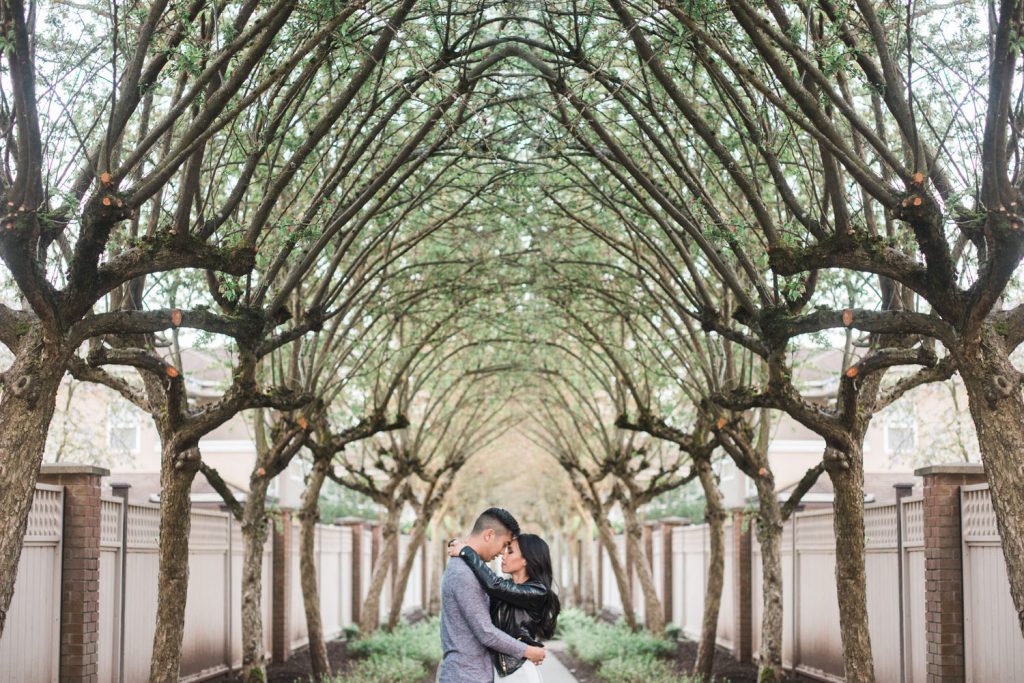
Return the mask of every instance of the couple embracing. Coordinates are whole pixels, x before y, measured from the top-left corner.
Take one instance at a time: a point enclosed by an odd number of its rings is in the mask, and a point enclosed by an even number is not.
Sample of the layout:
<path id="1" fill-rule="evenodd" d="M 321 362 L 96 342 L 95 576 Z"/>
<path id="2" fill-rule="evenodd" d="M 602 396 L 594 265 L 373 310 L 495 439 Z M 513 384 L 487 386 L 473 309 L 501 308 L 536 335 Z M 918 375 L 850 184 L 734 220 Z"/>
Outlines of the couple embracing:
<path id="1" fill-rule="evenodd" d="M 536 666 L 544 660 L 546 652 L 540 640 L 553 637 L 560 608 L 559 599 L 552 589 L 552 565 L 548 543 L 534 534 L 519 534 L 519 524 L 509 512 L 500 508 L 489 508 L 478 517 L 470 534 L 464 541 L 456 539 L 448 544 L 449 561 L 442 582 L 441 636 L 444 655 L 438 674 L 438 683 L 542 683 Z M 501 570 L 512 578 L 501 578 L 486 565 L 501 554 Z"/>

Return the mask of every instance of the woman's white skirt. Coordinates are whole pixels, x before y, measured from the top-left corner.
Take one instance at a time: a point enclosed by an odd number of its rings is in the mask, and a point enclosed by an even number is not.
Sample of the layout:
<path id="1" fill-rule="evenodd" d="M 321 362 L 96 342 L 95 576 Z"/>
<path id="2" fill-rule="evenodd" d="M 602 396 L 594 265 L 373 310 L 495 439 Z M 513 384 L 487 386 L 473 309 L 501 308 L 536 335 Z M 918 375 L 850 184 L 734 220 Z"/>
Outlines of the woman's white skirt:
<path id="1" fill-rule="evenodd" d="M 495 669 L 494 678 L 494 683 L 542 683 L 542 679 L 536 666 L 531 661 L 525 661 L 521 667 L 511 674 L 503 677 Z"/>

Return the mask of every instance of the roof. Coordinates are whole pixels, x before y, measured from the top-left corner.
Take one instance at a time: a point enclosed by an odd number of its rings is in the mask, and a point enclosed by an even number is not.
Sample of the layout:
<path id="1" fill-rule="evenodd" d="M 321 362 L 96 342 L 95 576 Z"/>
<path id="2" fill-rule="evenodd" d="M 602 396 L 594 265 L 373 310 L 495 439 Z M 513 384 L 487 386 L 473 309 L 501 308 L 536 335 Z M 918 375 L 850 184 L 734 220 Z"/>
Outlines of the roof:
<path id="1" fill-rule="evenodd" d="M 864 474 L 864 486 L 865 502 L 870 503 L 890 504 L 896 502 L 896 493 L 895 484 L 911 484 L 916 488 L 920 488 L 922 479 L 911 472 L 877 472 Z M 834 497 L 834 491 L 831 479 L 824 473 L 802 498 L 802 502 L 806 504 L 832 504 Z M 778 489 L 779 500 L 786 500 L 799 482 L 793 482 Z"/>
<path id="2" fill-rule="evenodd" d="M 129 502 L 133 504 L 148 503 L 158 503 L 161 489 L 159 472 L 120 472 L 102 478 L 103 495 L 111 495 L 111 483 L 126 483 L 130 485 L 129 494 Z M 193 480 L 191 491 L 191 499 L 194 504 L 219 505 L 222 501 L 220 496 L 207 481 L 203 475 L 199 474 Z M 246 494 L 245 489 L 230 483 L 226 482 L 238 501 L 244 501 Z"/>

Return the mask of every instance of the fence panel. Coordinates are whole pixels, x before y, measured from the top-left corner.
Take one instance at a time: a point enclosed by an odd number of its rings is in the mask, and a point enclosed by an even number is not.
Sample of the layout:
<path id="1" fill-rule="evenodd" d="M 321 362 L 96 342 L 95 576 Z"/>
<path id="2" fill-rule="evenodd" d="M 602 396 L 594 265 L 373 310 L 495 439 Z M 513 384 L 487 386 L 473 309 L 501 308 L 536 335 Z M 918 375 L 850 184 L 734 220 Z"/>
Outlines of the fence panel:
<path id="1" fill-rule="evenodd" d="M 665 577 L 664 546 L 664 530 L 660 527 L 652 531 L 651 544 L 651 566 L 654 583 L 659 600 L 662 602 L 664 609 L 665 593 Z"/>
<path id="2" fill-rule="evenodd" d="M 906 683 L 924 683 L 927 679 L 926 609 L 924 535 L 924 516 L 923 497 L 918 496 L 904 498 L 901 503 L 903 518 L 904 588 L 904 635 Z"/>
<path id="3" fill-rule="evenodd" d="M 230 556 L 228 552 L 230 527 L 227 513 L 193 510 L 191 514 L 189 546 L 189 578 L 185 614 L 185 626 L 182 646 L 181 677 L 204 677 L 226 669 L 230 642 L 227 637 L 230 620 L 228 593 L 229 570 L 228 563 Z"/>
<path id="4" fill-rule="evenodd" d="M 684 624 L 684 585 L 682 580 L 684 568 L 684 554 L 683 547 L 684 531 L 683 527 L 672 528 L 672 570 L 673 588 L 672 623 L 682 628 Z"/>
<path id="5" fill-rule="evenodd" d="M 899 603 L 892 598 L 899 595 L 897 532 L 897 510 L 895 504 L 868 507 L 865 511 L 865 528 L 867 605 L 876 679 L 882 681 L 899 681 L 900 636 Z"/>
<path id="6" fill-rule="evenodd" d="M 119 663 L 120 641 L 121 549 L 123 499 L 102 497 L 101 502 L 100 555 L 99 566 L 99 604 L 97 645 L 98 657 L 98 680 L 103 681 L 117 680 Z"/>
<path id="7" fill-rule="evenodd" d="M 318 567 L 318 588 L 320 599 L 322 626 L 326 639 L 331 639 L 341 632 L 343 613 L 342 597 L 343 571 L 342 550 L 343 528 L 334 526 L 317 525 L 320 553 Z M 301 592 L 298 599 L 302 599 Z"/>
<path id="8" fill-rule="evenodd" d="M 988 484 L 961 487 L 961 512 L 963 547 L 964 609 L 964 622 L 967 682 L 1008 681 L 1024 681 L 1024 645 L 1010 593 L 1005 563 L 998 533 Z"/>
<path id="9" fill-rule="evenodd" d="M 684 596 L 684 607 L 683 630 L 690 639 L 699 639 L 700 635 L 706 582 L 705 525 L 684 527 L 681 546 L 683 554 L 682 588 L 681 592 Z"/>
<path id="10" fill-rule="evenodd" d="M 796 548 L 794 585 L 798 587 L 799 593 L 796 597 L 795 617 L 796 659 L 798 670 L 803 670 L 810 674 L 842 677 L 844 672 L 840 632 L 838 628 L 839 616 L 835 578 L 835 539 L 833 529 L 833 511 L 827 510 L 796 514 Z"/>
<path id="11" fill-rule="evenodd" d="M 733 649 L 735 636 L 734 631 L 735 623 L 732 617 L 734 609 L 734 583 L 733 576 L 735 556 L 735 544 L 732 540 L 734 522 L 730 518 L 724 525 L 725 548 L 724 557 L 724 581 L 720 605 L 718 625 L 716 641 L 720 646 Z M 704 529 L 705 577 L 707 576 L 707 569 L 710 559 L 710 537 L 708 525 L 702 525 Z M 703 585 L 706 585 L 706 577 Z M 701 608 L 703 611 L 703 599 Z"/>
<path id="12" fill-rule="evenodd" d="M 125 652 L 125 681 L 148 681 L 156 616 L 157 601 L 159 510 L 158 506 L 130 504 L 128 512 L 128 546 L 125 584 L 128 601 L 125 620 L 126 631 Z"/>
<path id="13" fill-rule="evenodd" d="M 354 538 L 353 528 L 349 526 L 339 527 L 340 534 L 340 563 L 342 571 L 339 577 L 340 602 L 339 626 L 343 628 L 353 623 L 353 579 L 352 570 L 353 566 Z"/>
<path id="14" fill-rule="evenodd" d="M 16 579 L 14 593 L 7 615 L 6 626 L 0 641 L 0 681 L 58 681 L 60 630 L 60 589 L 63 517 L 63 495 L 61 487 L 37 484 L 30 512 Z"/>
<path id="15" fill-rule="evenodd" d="M 292 650 L 308 643 L 308 633 L 301 587 L 299 542 L 300 526 L 297 520 L 292 520 L 292 542 L 289 549 L 291 554 L 286 560 L 290 565 L 291 569 L 290 574 L 290 628 L 291 632 L 287 642 Z M 320 545 L 319 534 L 316 534 L 315 553 L 316 563 L 319 567 Z"/>

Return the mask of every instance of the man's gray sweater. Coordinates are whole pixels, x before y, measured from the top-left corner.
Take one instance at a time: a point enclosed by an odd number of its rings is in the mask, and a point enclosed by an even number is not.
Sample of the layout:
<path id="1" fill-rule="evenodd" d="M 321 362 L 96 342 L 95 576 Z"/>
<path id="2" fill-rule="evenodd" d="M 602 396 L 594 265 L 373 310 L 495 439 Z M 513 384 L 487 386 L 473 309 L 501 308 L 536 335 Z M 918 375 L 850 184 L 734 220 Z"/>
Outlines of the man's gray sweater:
<path id="1" fill-rule="evenodd" d="M 491 683 L 494 677 L 491 650 L 520 658 L 525 656 L 526 644 L 509 636 L 492 624 L 489 611 L 489 598 L 467 564 L 462 559 L 454 558 L 448 562 L 442 582 L 441 638 L 444 655 L 439 672 L 438 683 Z"/>

